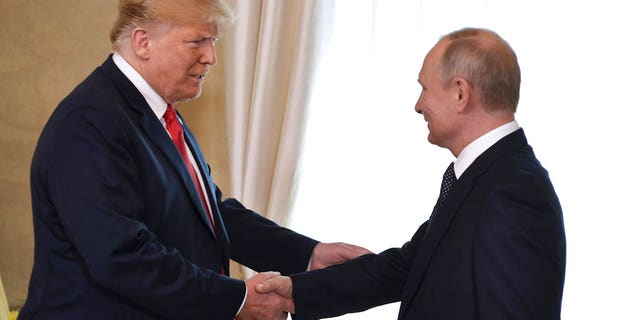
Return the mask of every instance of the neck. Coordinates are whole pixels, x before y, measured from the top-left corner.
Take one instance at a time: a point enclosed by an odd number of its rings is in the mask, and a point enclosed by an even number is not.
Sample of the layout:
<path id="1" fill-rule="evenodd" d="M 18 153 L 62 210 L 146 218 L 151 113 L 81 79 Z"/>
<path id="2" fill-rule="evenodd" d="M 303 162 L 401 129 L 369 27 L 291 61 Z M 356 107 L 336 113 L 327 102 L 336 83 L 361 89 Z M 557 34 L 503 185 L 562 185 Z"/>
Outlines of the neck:
<path id="1" fill-rule="evenodd" d="M 515 116 L 511 113 L 506 115 L 487 114 L 487 116 L 473 119 L 467 123 L 459 136 L 458 142 L 448 150 L 457 158 L 462 150 L 471 143 L 491 131 L 503 125 L 515 120 Z"/>

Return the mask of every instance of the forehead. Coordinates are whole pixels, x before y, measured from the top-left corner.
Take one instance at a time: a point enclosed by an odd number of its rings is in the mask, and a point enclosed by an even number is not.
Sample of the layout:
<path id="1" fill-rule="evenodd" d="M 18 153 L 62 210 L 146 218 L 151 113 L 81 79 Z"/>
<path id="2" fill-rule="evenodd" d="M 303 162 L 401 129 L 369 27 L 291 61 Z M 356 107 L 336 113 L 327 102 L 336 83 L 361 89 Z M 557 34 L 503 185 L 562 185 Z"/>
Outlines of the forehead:
<path id="1" fill-rule="evenodd" d="M 437 71 L 437 65 L 446 47 L 443 40 L 441 40 L 432 48 L 424 58 L 422 68 L 419 75 L 419 81 L 426 82 L 430 79 L 439 79 L 439 74 Z"/>
<path id="2" fill-rule="evenodd" d="M 216 22 L 206 22 L 198 23 L 190 22 L 188 23 L 167 23 L 160 27 L 160 28 L 165 30 L 166 34 L 171 34 L 178 37 L 182 38 L 197 37 L 218 37 L 218 28 Z"/>
<path id="3" fill-rule="evenodd" d="M 189 23 L 183 24 L 184 28 L 189 32 L 201 34 L 205 34 L 213 36 L 217 36 L 218 34 L 218 30 L 217 23 L 213 22 L 202 22 L 200 23 Z"/>

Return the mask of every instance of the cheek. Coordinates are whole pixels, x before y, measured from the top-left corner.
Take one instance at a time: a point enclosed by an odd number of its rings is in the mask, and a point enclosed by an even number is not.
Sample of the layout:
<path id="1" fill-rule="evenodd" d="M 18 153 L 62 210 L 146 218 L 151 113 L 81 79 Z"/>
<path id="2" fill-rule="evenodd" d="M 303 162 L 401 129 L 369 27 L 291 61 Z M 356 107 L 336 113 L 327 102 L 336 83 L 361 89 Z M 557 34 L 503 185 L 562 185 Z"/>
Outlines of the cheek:
<path id="1" fill-rule="evenodd" d="M 186 55 L 183 53 L 173 53 L 172 55 L 168 55 L 165 64 L 165 71 L 169 74 L 174 76 L 184 74 L 189 67 L 188 59 L 186 59 Z"/>

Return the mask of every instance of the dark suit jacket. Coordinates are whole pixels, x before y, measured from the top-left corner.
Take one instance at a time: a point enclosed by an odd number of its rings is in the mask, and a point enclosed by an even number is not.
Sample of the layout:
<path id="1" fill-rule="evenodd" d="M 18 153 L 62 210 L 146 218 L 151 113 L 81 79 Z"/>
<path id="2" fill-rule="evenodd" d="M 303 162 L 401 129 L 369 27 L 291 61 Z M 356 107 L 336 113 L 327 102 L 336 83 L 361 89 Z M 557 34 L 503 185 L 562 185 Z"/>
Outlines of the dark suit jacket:
<path id="1" fill-rule="evenodd" d="M 432 221 L 425 222 L 402 248 L 389 249 L 378 255 L 367 255 L 335 267 L 292 276 L 294 300 L 296 304 L 297 320 L 336 316 L 344 313 L 362 311 L 370 307 L 401 300 L 399 319 L 406 320 L 536 319 L 547 320 L 559 319 L 565 271 L 565 239 L 561 207 L 546 170 L 539 164 L 521 129 L 502 139 L 478 157 L 463 174 L 441 207 L 436 206 Z"/>
<path id="2" fill-rule="evenodd" d="M 229 270 L 229 258 L 233 259 L 256 270 L 278 270 L 284 273 L 300 272 L 306 270 L 311 253 L 317 242 L 281 227 L 245 208 L 235 199 L 222 200 L 220 191 L 212 181 L 209 168 L 194 137 L 185 125 L 186 140 L 196 158 L 205 182 L 217 229 L 216 239 L 190 176 L 169 136 L 143 97 L 109 58 L 61 102 L 44 128 L 34 154 L 31 173 L 33 217 L 35 237 L 35 258 L 27 300 L 19 316 L 23 319 L 233 319 L 245 295 L 244 282 L 219 274 L 222 269 Z"/>

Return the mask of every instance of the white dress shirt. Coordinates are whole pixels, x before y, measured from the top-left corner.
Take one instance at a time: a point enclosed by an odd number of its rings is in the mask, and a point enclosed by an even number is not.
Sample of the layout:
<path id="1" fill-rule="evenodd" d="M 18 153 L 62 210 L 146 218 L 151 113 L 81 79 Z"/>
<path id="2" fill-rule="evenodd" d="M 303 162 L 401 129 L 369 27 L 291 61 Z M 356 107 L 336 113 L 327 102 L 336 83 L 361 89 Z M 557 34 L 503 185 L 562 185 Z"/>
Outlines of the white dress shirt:
<path id="1" fill-rule="evenodd" d="M 459 179 L 466 169 L 474 162 L 476 158 L 501 139 L 514 132 L 520 128 L 518 122 L 514 120 L 499 127 L 498 127 L 478 138 L 465 147 L 461 152 L 454 163 L 454 169 L 456 177 Z"/>

